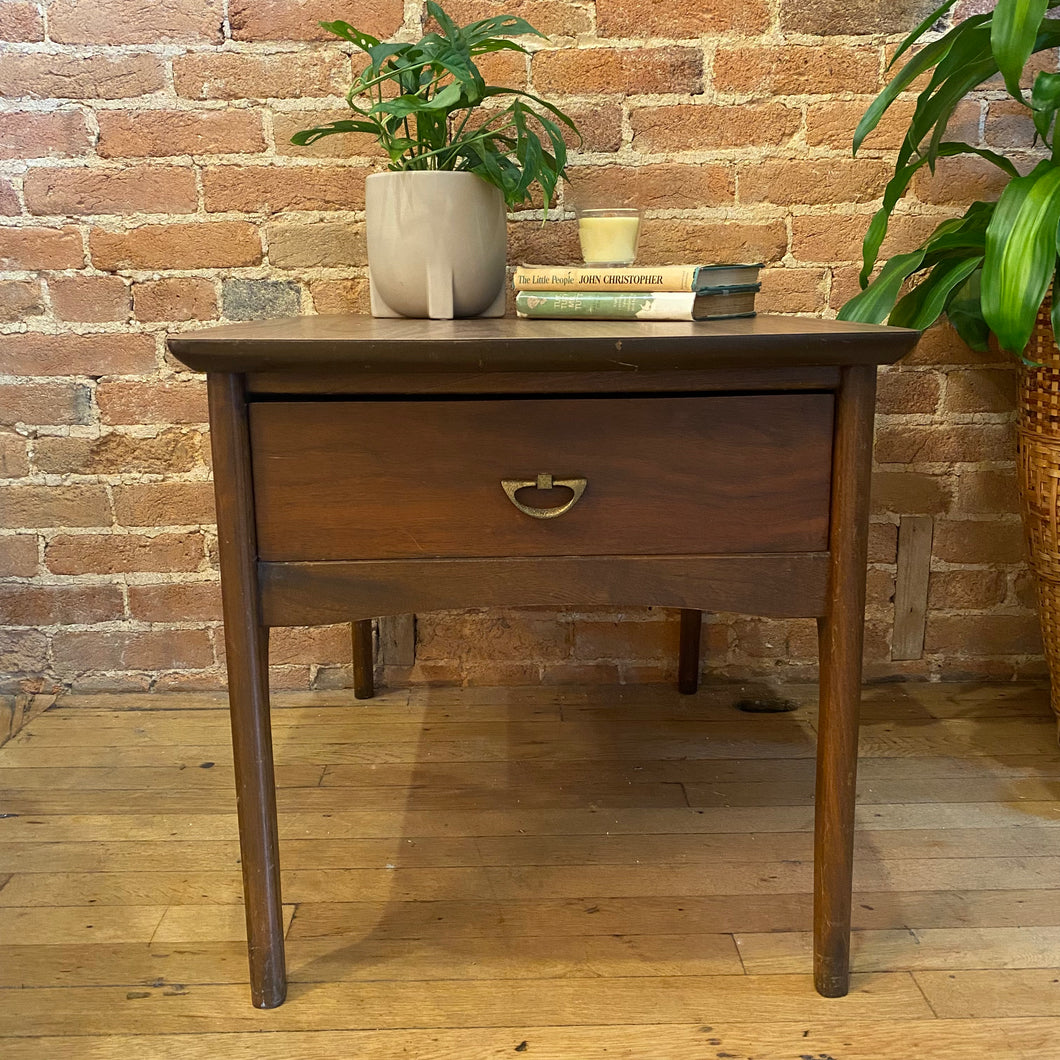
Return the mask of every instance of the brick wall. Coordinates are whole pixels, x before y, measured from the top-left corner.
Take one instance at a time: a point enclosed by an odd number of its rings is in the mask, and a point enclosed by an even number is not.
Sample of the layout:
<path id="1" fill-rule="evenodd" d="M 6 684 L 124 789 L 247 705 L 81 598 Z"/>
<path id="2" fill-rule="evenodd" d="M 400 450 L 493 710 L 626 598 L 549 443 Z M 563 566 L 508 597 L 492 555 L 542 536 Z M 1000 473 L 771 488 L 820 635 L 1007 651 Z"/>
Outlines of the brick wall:
<path id="1" fill-rule="evenodd" d="M 216 321 L 366 308 L 363 194 L 365 175 L 381 164 L 373 144 L 355 135 L 299 150 L 287 142 L 292 130 L 340 114 L 351 63 L 345 48 L 326 41 L 315 20 L 345 16 L 378 36 L 420 34 L 418 2 L 368 0 L 350 8 L 334 0 L 0 0 L 0 378 L 0 669 L 3 689 L 219 687 L 223 657 L 203 382 L 165 355 L 165 335 Z M 851 134 L 901 33 L 935 5 L 918 0 L 453 0 L 449 9 L 462 20 L 507 9 L 522 14 L 553 37 L 529 59 L 503 52 L 487 63 L 490 78 L 534 86 L 581 119 L 586 142 L 575 158 L 575 190 L 630 189 L 649 212 L 642 243 L 645 260 L 764 259 L 763 310 L 830 315 L 855 291 L 859 243 L 911 105 L 902 103 L 855 162 L 849 154 Z M 940 328 L 900 367 L 881 374 L 866 654 L 869 677 L 1018 676 L 1042 670 L 1013 494 L 1014 370 L 1005 359 L 971 353 Z M 677 633 L 673 614 L 656 609 L 628 613 L 472 612 L 420 616 L 418 664 L 401 679 L 488 682 L 659 680 L 672 674 Z M 815 652 L 813 624 L 716 617 L 706 625 L 708 667 L 724 675 L 809 676 Z M 898 520 L 913 513 L 935 518 L 926 649 L 922 660 L 890 660 Z M 916 183 L 884 251 L 919 236 L 962 202 L 997 190 L 989 171 L 969 160 L 950 160 Z M 349 632 L 336 628 L 276 631 L 272 655 L 277 687 L 339 685 L 349 678 Z M 985 91 L 959 114 L 960 135 L 989 145 L 1030 149 L 1027 125 L 1001 91 Z M 559 261 L 577 257 L 574 222 L 525 212 L 510 221 L 511 260 Z"/>

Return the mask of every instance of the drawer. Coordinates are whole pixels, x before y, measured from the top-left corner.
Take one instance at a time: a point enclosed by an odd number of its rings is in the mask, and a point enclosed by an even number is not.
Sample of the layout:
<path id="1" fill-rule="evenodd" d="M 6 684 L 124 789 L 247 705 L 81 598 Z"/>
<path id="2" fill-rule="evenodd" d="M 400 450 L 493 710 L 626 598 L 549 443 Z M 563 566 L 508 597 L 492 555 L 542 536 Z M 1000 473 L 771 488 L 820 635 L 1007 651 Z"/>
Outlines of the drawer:
<path id="1" fill-rule="evenodd" d="M 827 549 L 833 408 L 831 393 L 805 393 L 674 397 L 258 402 L 249 407 L 259 557 L 269 561 L 453 557 L 649 555 L 815 551 Z M 563 515 L 533 518 L 510 501 L 501 480 L 533 482 L 515 493 L 515 500 L 537 510 L 558 506 L 574 497 L 571 488 L 538 488 L 538 475 L 585 482 L 583 494 Z"/>

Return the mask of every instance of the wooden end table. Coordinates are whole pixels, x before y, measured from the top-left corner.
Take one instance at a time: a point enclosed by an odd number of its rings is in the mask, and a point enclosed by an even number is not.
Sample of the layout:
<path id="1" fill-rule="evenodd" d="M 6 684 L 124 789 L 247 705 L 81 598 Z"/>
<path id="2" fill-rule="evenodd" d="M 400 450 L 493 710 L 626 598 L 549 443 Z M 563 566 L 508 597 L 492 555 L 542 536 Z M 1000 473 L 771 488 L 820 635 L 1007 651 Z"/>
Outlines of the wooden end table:
<path id="1" fill-rule="evenodd" d="M 898 360 L 919 337 L 914 331 L 804 318 L 769 317 L 709 323 L 489 320 L 428 321 L 319 316 L 213 328 L 171 336 L 169 348 L 183 364 L 208 376 L 226 647 L 253 1004 L 266 1009 L 283 1003 L 286 983 L 267 664 L 269 627 L 359 621 L 386 614 L 476 606 L 655 605 L 819 620 L 821 676 L 815 822 L 814 959 L 816 990 L 839 997 L 848 990 L 854 805 L 876 365 Z"/>

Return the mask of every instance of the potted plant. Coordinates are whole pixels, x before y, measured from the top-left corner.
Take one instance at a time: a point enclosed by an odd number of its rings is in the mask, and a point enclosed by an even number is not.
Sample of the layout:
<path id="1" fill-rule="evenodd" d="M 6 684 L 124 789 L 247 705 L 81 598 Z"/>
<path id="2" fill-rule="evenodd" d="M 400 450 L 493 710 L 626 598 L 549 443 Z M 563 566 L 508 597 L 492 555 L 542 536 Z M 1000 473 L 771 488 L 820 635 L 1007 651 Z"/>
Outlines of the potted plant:
<path id="1" fill-rule="evenodd" d="M 1056 121 L 1060 100 L 1060 72 L 1038 72 L 1031 80 L 1027 68 L 1031 55 L 1060 47 L 1060 19 L 1051 17 L 1059 0 L 999 0 L 992 12 L 969 17 L 926 45 L 922 40 L 957 1 L 947 0 L 908 35 L 891 61 L 892 68 L 919 42 L 923 47 L 903 63 L 863 117 L 854 136 L 854 153 L 898 95 L 919 78 L 927 75 L 879 209 L 872 219 L 863 243 L 862 291 L 840 309 L 840 319 L 891 324 L 923 329 L 945 315 L 966 343 L 985 351 L 991 338 L 1020 360 L 1019 460 L 1023 516 L 1037 585 L 1043 636 L 1053 686 L 1052 705 L 1060 718 L 1060 510 L 1056 485 L 1060 477 L 1060 355 L 1055 338 L 1060 320 L 1060 298 L 1049 298 L 1057 272 L 1060 213 L 1060 141 Z M 933 169 L 939 157 L 974 153 L 999 168 L 1008 180 L 997 201 L 973 203 L 961 217 L 944 220 L 920 247 L 893 257 L 871 278 L 893 209 L 921 167 Z M 947 125 L 963 97 L 999 74 L 1009 95 L 1025 107 L 1026 125 L 1042 148 L 1040 161 L 1025 175 L 1005 155 L 946 138 Z"/>
<path id="2" fill-rule="evenodd" d="M 486 85 L 474 58 L 500 50 L 529 51 L 511 37 L 544 35 L 523 19 L 502 14 L 459 27 L 434 0 L 427 0 L 427 11 L 440 28 L 414 43 L 382 42 L 342 21 L 320 23 L 327 31 L 357 46 L 368 58 L 345 97 L 355 116 L 295 133 L 291 142 L 304 146 L 328 135 L 351 132 L 374 134 L 389 159 L 388 172 L 369 176 L 366 185 L 366 228 L 373 315 L 447 318 L 480 315 L 503 315 L 506 256 L 506 210 L 530 201 L 534 186 L 540 188 L 547 212 L 560 179 L 566 177 L 567 152 L 562 125 L 577 134 L 573 120 L 553 105 L 523 90 Z"/>

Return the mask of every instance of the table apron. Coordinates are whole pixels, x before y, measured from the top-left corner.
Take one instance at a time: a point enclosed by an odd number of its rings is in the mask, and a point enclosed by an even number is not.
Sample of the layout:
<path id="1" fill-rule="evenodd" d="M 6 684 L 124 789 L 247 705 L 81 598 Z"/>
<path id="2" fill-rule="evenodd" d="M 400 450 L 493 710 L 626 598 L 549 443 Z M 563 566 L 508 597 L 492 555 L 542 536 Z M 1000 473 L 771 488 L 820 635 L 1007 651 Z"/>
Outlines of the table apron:
<path id="1" fill-rule="evenodd" d="M 746 555 L 557 557 L 297 562 L 259 562 L 257 566 L 264 626 L 293 626 L 337 623 L 399 613 L 488 606 L 660 606 L 778 617 L 819 617 L 825 614 L 830 554 L 826 551 Z"/>

